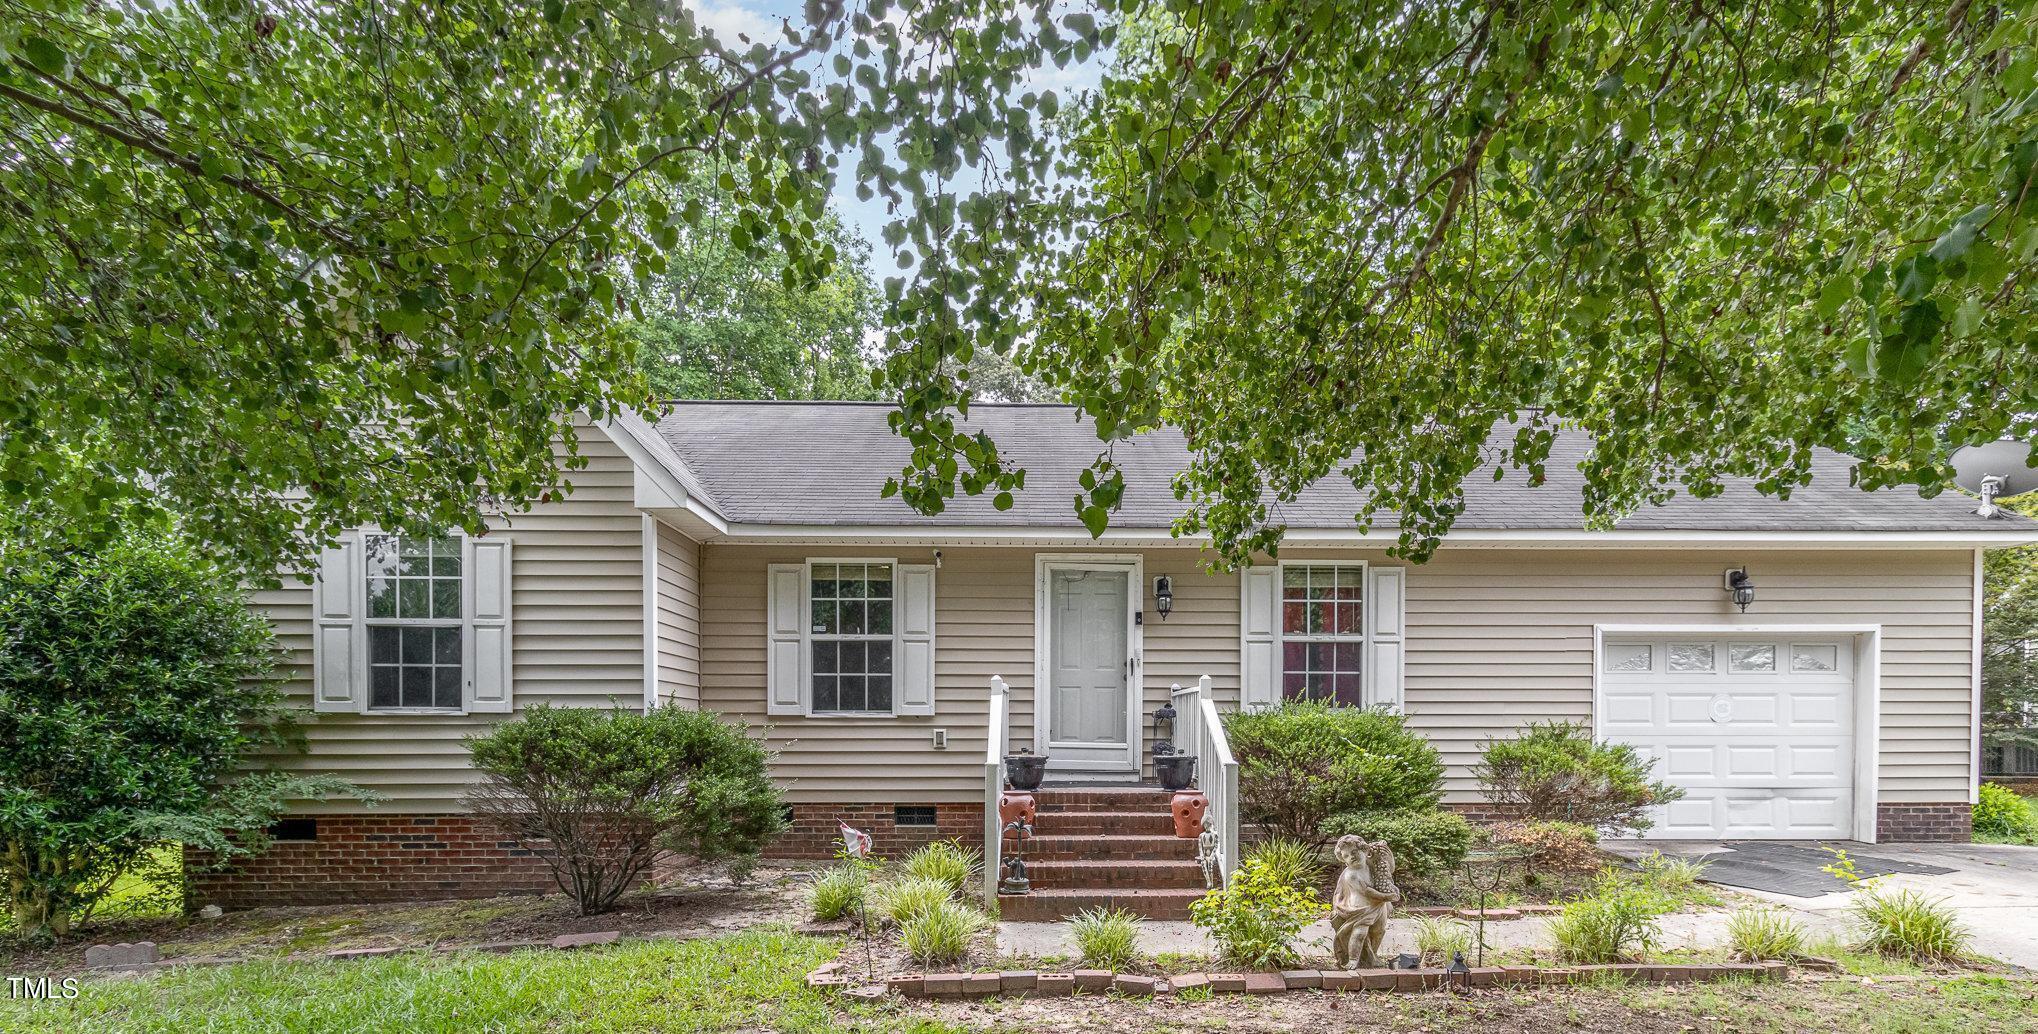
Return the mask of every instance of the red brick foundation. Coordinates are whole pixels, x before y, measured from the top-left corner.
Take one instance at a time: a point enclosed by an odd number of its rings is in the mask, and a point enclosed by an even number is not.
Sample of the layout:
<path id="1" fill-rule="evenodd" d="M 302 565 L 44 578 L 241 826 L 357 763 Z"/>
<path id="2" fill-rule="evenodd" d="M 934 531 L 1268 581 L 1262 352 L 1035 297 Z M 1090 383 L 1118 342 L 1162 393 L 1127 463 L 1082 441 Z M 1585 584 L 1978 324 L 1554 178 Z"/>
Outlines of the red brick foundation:
<path id="1" fill-rule="evenodd" d="M 1963 802 L 1921 804 L 1899 803 L 1879 803 L 1878 808 L 1878 839 L 1882 842 L 1900 843 L 1949 842 L 1963 843 L 1972 840 L 1972 807 Z"/>
<path id="2" fill-rule="evenodd" d="M 466 816 L 450 815 L 317 816 L 315 839 L 279 841 L 261 855 L 242 859 L 226 870 L 208 870 L 211 859 L 201 852 L 186 852 L 187 908 L 213 904 L 229 907 L 407 901 L 551 892 L 557 888 L 542 858 Z"/>
<path id="3" fill-rule="evenodd" d="M 838 823 L 843 822 L 873 836 L 875 855 L 886 858 L 900 857 L 925 844 L 937 840 L 959 840 L 972 847 L 981 848 L 983 841 L 983 805 L 947 803 L 921 806 L 936 809 L 935 825 L 900 826 L 895 823 L 895 806 L 866 804 L 793 804 L 790 828 L 765 851 L 767 858 L 821 860 L 833 858 L 841 847 Z"/>

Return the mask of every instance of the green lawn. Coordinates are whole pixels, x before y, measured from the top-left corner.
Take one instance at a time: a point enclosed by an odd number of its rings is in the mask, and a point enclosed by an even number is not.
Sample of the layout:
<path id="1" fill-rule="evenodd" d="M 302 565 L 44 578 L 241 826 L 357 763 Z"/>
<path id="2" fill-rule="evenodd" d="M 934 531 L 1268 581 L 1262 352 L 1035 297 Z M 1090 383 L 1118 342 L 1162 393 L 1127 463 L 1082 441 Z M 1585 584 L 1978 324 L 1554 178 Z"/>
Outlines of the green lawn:
<path id="1" fill-rule="evenodd" d="M 882 1011 L 859 1015 L 841 1010 L 838 998 L 805 989 L 804 973 L 837 954 L 837 943 L 760 929 L 714 940 L 642 942 L 574 952 L 536 950 L 504 954 L 409 955 L 356 961 L 264 961 L 165 972 L 146 980 L 88 980 L 72 1002 L 0 1001 L 0 1031 L 253 1032 L 572 1030 L 577 1031 L 708 1031 L 769 1029 L 784 1032 L 942 1030 L 949 1028 L 907 1025 Z"/>
<path id="2" fill-rule="evenodd" d="M 839 942 L 796 936 L 777 926 L 705 940 L 640 942 L 569 952 L 415 954 L 373 960 L 255 960 L 225 966 L 165 971 L 147 979 L 86 980 L 73 1002 L 0 1000 L 0 1030 L 11 1032 L 203 1032 L 207 1034 L 354 1031 L 463 1032 L 917 1032 L 923 1034 L 1092 1030 L 1128 1034 L 1217 1030 L 1248 1032 L 1349 1029 L 1532 1032 L 1617 1029 L 1638 1033 L 1816 1030 L 1832 1034 L 2029 1034 L 2038 1015 L 2038 983 L 1984 976 L 1863 985 L 1858 978 L 1773 985 L 1742 982 L 1692 987 L 1608 986 L 1524 989 L 1472 995 L 1288 995 L 1262 999 L 1228 995 L 1197 1003 L 1103 997 L 847 1006 L 840 997 L 806 990 L 804 973 L 838 954 Z"/>

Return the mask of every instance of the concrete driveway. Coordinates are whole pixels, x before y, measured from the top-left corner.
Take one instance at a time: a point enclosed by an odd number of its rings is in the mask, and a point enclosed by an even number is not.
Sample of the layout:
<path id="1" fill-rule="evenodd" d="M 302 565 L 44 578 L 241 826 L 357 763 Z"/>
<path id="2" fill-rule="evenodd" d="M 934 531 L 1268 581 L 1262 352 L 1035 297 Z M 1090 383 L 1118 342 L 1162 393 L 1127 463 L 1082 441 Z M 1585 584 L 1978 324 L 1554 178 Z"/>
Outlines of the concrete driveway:
<path id="1" fill-rule="evenodd" d="M 1975 951 L 2026 969 L 2038 970 L 2038 847 L 1973 844 L 1847 844 L 1850 853 L 1948 868 L 1955 871 L 1941 875 L 1893 875 L 1883 878 L 1889 886 L 1914 888 L 1923 893 L 1949 901 L 1972 936 Z M 1813 929 L 1843 929 L 1847 924 L 1846 912 L 1854 899 L 1853 892 L 1843 890 L 1810 899 L 1736 887 L 1734 891 L 1806 914 Z M 1696 856 L 1724 849 L 1716 842 L 1607 842 L 1607 849 L 1632 857 L 1658 849 L 1667 855 Z"/>

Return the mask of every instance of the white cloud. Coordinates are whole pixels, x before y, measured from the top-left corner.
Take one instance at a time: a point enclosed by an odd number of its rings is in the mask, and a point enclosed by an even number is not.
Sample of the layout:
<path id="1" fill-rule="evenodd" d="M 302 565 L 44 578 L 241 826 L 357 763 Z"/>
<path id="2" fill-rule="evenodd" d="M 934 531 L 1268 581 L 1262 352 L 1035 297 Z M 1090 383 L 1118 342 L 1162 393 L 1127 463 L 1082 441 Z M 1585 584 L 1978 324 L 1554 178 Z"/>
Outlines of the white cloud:
<path id="1" fill-rule="evenodd" d="M 695 13 L 698 24 L 712 32 L 723 46 L 740 49 L 746 46 L 739 37 L 747 36 L 750 43 L 762 43 L 769 46 L 781 41 L 780 21 L 757 10 L 738 3 L 717 3 L 712 0 L 705 0 L 696 6 Z"/>

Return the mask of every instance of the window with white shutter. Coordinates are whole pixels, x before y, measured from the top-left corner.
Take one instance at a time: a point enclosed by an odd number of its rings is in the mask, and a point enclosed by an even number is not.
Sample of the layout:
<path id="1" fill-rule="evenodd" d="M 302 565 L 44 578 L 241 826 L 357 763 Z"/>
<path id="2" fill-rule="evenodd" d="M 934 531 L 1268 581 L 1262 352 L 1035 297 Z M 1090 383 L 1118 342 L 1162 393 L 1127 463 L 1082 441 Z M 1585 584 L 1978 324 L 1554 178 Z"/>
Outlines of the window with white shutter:
<path id="1" fill-rule="evenodd" d="M 1348 705 L 1379 706 L 1399 710 L 1402 704 L 1405 568 L 1311 560 L 1249 569 L 1241 576 L 1241 704 L 1246 708 L 1267 707 L 1285 700 L 1323 700 Z"/>
<path id="2" fill-rule="evenodd" d="M 770 564 L 767 574 L 767 658 L 768 714 L 778 715 L 897 716 L 933 714 L 934 570 L 931 565 L 898 564 L 885 558 L 815 559 L 799 564 Z"/>
<path id="3" fill-rule="evenodd" d="M 436 713 L 507 712 L 513 708 L 510 627 L 511 544 L 505 539 L 425 538 L 368 531 L 349 534 L 323 557 L 315 584 L 314 693 L 316 710 L 370 713 Z"/>

